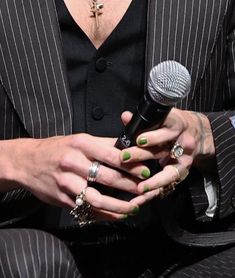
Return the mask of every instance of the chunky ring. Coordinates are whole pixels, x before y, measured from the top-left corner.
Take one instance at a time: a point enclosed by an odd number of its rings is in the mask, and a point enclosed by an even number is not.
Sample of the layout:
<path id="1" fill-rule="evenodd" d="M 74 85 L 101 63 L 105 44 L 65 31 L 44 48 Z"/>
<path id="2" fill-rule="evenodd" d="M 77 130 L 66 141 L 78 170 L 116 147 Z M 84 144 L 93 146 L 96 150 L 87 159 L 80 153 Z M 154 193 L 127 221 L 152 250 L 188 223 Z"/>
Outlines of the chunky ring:
<path id="1" fill-rule="evenodd" d="M 164 186 L 163 186 L 159 188 L 160 192 L 160 198 L 162 199 L 166 197 L 172 193 L 173 193 L 173 192 L 175 189 L 175 184 L 174 182 L 168 185 Z"/>
<path id="2" fill-rule="evenodd" d="M 187 168 L 180 164 L 174 164 L 176 165 L 171 165 L 174 169 L 177 175 L 177 176 L 176 180 L 172 182 L 168 185 L 160 187 L 159 189 L 160 193 L 159 192 L 160 196 L 161 199 L 166 197 L 172 193 L 175 189 L 175 186 L 179 183 L 183 181 L 188 175 L 189 174 L 189 170 Z"/>
<path id="3" fill-rule="evenodd" d="M 173 182 L 174 184 L 175 185 L 181 182 L 188 176 L 189 172 L 189 170 L 187 168 L 180 164 L 174 164 L 176 165 L 171 165 L 175 170 L 177 174 L 177 178 L 175 182 Z"/>
<path id="4" fill-rule="evenodd" d="M 94 161 L 94 163 L 93 161 L 88 171 L 87 179 L 88 183 L 95 182 L 97 177 L 98 172 L 100 167 L 100 163 L 98 161 Z"/>
<path id="5" fill-rule="evenodd" d="M 182 146 L 179 142 L 176 142 L 173 146 L 170 152 L 170 157 L 174 159 L 177 159 L 183 155 L 184 151 L 183 147 Z"/>
<path id="6" fill-rule="evenodd" d="M 79 225 L 81 227 L 85 225 L 91 224 L 95 222 L 95 219 L 93 214 L 92 213 L 92 208 L 90 204 L 85 200 L 85 198 L 87 187 L 85 187 L 82 191 L 81 193 L 76 196 L 76 202 L 75 200 L 76 206 L 70 211 L 70 215 L 72 215 L 75 219 Z"/>

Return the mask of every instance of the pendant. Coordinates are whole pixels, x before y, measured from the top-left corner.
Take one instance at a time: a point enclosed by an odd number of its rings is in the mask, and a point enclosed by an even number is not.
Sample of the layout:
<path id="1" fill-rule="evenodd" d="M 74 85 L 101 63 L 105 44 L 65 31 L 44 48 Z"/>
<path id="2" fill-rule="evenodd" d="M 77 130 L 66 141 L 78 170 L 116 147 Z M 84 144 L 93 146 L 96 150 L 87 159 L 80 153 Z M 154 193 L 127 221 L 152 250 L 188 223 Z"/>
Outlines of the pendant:
<path id="1" fill-rule="evenodd" d="M 104 6 L 103 3 L 99 3 L 98 0 L 92 0 L 91 9 L 92 17 L 95 17 L 96 24 L 97 30 L 99 27 L 99 15 L 103 14 L 102 13 L 102 11 L 100 10 L 102 10 Z"/>

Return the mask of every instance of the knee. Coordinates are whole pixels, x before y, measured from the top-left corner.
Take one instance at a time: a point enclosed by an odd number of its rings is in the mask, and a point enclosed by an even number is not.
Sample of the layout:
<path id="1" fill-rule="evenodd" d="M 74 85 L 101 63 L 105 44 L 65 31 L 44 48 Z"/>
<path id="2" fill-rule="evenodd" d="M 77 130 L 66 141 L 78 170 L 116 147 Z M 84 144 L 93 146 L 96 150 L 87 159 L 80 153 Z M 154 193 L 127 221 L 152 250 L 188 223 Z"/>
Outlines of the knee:
<path id="1" fill-rule="evenodd" d="M 73 257 L 63 242 L 56 238 L 52 235 L 42 231 L 25 229 L 11 229 L 7 230 L 1 230 L 0 235 L 0 256 L 1 260 L 0 271 L 1 277 L 46 277 L 67 277 L 79 277 L 79 273 L 76 267 Z"/>

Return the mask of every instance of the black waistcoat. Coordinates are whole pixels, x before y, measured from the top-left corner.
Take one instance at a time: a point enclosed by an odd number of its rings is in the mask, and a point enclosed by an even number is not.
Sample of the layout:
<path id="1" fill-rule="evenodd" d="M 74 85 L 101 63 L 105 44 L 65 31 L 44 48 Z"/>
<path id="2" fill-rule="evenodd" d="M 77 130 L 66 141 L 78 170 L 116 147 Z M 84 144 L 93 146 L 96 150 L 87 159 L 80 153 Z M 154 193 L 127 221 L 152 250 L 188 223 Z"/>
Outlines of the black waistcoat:
<path id="1" fill-rule="evenodd" d="M 86 35 L 76 23 L 71 16 L 62 0 L 57 0 L 57 9 L 62 38 L 63 51 L 67 67 L 73 107 L 73 132 L 86 132 L 93 135 L 100 136 L 116 137 L 121 133 L 123 126 L 120 117 L 122 112 L 126 110 L 134 111 L 136 105 L 144 92 L 144 76 L 145 54 L 147 1 L 139 0 L 133 0 L 124 16 L 116 27 L 99 49 L 96 49 L 92 43 Z M 60 226 L 75 224 L 69 215 L 68 210 L 63 210 L 61 219 Z M 127 221 L 135 224 L 143 226 L 148 220 L 144 214 L 145 209 L 142 209 L 143 213 L 133 221 L 133 219 Z M 117 197 L 123 199 L 131 198 L 131 195 L 124 192 L 118 192 Z M 105 187 L 98 185 L 99 190 L 108 194 Z"/>
<path id="2" fill-rule="evenodd" d="M 146 1 L 138 0 L 132 1 L 125 15 L 117 26 L 99 49 L 96 49 L 92 43 L 86 35 L 74 21 L 66 8 L 62 0 L 58 0 L 57 6 L 62 37 L 63 51 L 67 66 L 73 106 L 73 132 L 87 132 L 90 134 L 100 136 L 117 136 L 121 133 L 122 125 L 120 118 L 121 113 L 125 110 L 129 110 L 133 111 L 144 89 L 144 69 L 145 47 L 146 23 L 146 14 L 147 6 Z M 102 14 L 99 19 L 102 21 Z"/>

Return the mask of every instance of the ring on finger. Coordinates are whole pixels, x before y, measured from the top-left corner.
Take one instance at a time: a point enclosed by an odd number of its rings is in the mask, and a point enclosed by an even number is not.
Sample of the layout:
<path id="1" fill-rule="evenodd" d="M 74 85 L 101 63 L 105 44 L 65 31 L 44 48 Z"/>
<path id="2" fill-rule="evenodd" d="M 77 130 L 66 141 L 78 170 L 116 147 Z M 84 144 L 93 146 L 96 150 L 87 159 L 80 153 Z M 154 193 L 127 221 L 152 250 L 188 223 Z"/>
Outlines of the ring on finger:
<path id="1" fill-rule="evenodd" d="M 170 157 L 174 159 L 177 159 L 183 155 L 184 151 L 184 149 L 182 145 L 177 141 L 176 143 L 175 141 L 175 143 L 171 149 L 170 153 Z"/>
<path id="2" fill-rule="evenodd" d="M 100 163 L 97 161 L 93 161 L 88 171 L 87 180 L 88 184 L 89 183 L 95 182 L 97 177 L 100 166 Z"/>
<path id="3" fill-rule="evenodd" d="M 175 190 L 175 186 L 179 183 L 183 181 L 187 176 L 189 174 L 189 170 L 187 168 L 180 164 L 176 164 L 174 165 L 170 165 L 174 168 L 177 177 L 175 181 L 171 182 L 169 185 L 163 186 L 159 188 L 160 193 L 160 197 L 163 198 L 164 198 L 171 194 Z"/>
<path id="4" fill-rule="evenodd" d="M 187 168 L 180 164 L 173 164 L 175 165 L 171 165 L 174 169 L 176 171 L 177 177 L 175 181 L 173 182 L 174 184 L 175 185 L 183 181 L 188 176 L 189 172 L 189 170 Z"/>
<path id="5" fill-rule="evenodd" d="M 173 192 L 175 189 L 175 182 L 170 183 L 169 185 L 163 186 L 159 188 L 160 194 L 160 198 L 162 199 L 166 197 L 172 193 L 173 193 Z"/>
<path id="6" fill-rule="evenodd" d="M 76 198 L 75 202 L 76 206 L 70 211 L 70 215 L 72 215 L 78 224 L 78 225 L 82 227 L 82 226 L 94 223 L 95 221 L 91 205 L 87 202 L 86 197 L 86 191 L 88 187 L 86 186 L 81 192 L 81 193 L 76 196 Z"/>

